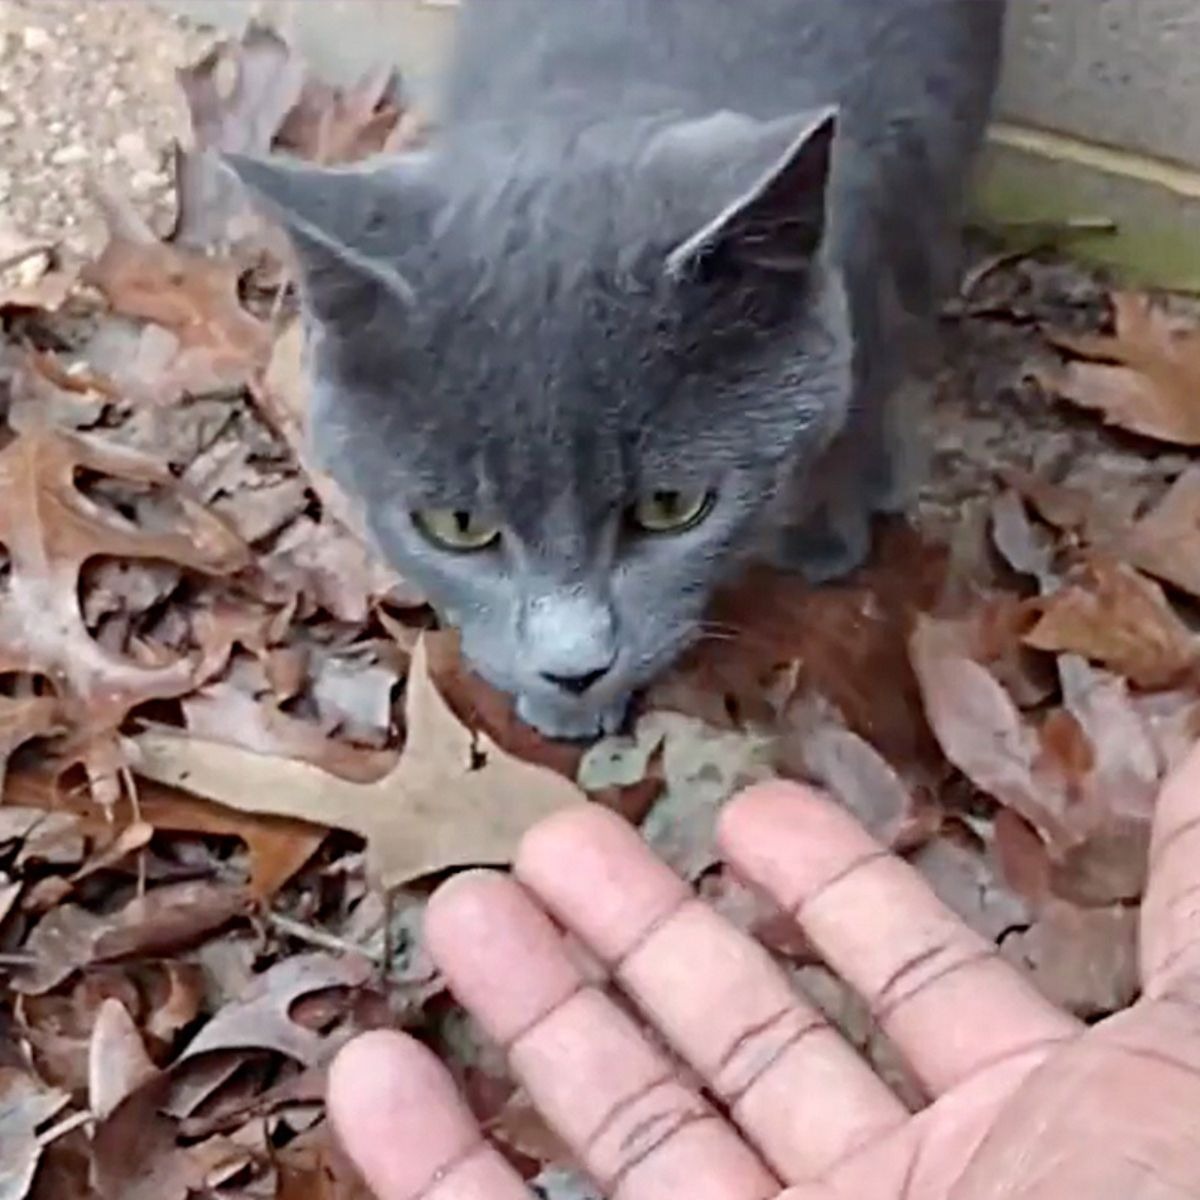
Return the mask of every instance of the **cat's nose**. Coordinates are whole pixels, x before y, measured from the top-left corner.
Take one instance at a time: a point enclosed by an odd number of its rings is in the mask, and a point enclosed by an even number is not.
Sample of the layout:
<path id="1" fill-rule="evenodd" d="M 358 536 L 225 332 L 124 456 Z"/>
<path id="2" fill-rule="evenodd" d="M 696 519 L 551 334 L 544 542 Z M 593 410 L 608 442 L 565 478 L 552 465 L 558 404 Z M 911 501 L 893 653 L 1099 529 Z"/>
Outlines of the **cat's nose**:
<path id="1" fill-rule="evenodd" d="M 598 684 L 613 669 L 618 657 L 615 619 L 611 606 L 601 598 L 582 590 L 555 589 L 530 600 L 525 607 L 520 633 L 527 669 L 562 692 L 580 697 Z"/>
<path id="2" fill-rule="evenodd" d="M 573 695 L 582 695 L 603 678 L 611 668 L 611 662 L 605 666 L 578 674 L 559 674 L 547 672 L 542 672 L 542 677 L 559 688 Z"/>

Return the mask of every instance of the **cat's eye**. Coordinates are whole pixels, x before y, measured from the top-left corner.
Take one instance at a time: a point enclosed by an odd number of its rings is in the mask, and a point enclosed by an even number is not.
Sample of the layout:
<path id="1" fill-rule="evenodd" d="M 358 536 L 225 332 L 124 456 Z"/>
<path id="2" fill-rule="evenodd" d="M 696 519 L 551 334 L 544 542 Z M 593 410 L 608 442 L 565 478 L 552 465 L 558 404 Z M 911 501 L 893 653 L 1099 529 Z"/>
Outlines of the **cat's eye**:
<path id="1" fill-rule="evenodd" d="M 705 519 L 711 510 L 715 498 L 714 493 L 708 491 L 692 492 L 676 490 L 655 490 L 645 494 L 629 510 L 630 523 L 637 529 L 648 533 L 661 534 L 681 533 L 693 528 Z"/>
<path id="2" fill-rule="evenodd" d="M 470 553 L 482 551 L 494 545 L 501 536 L 500 526 L 495 522 L 482 517 L 472 511 L 457 509 L 425 509 L 413 513 L 414 523 L 427 539 L 439 548 L 456 553 Z"/>

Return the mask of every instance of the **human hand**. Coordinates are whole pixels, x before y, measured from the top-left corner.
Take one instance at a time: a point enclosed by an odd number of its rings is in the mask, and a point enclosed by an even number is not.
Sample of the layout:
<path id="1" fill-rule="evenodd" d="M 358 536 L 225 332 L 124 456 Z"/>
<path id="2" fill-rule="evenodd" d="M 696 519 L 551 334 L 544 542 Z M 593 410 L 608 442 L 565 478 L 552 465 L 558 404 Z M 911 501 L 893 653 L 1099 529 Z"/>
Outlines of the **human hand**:
<path id="1" fill-rule="evenodd" d="M 612 1200 L 1163 1200 L 1200 1196 L 1200 756 L 1198 750 L 1161 796 L 1152 850 L 1152 879 L 1143 908 L 1141 952 L 1144 998 L 1132 1009 L 1090 1029 L 1057 1010 L 937 900 L 915 871 L 883 850 L 845 812 L 802 787 L 761 785 L 729 805 L 722 820 L 721 845 L 735 869 L 790 911 L 831 967 L 863 996 L 932 1099 L 913 1116 L 786 980 L 764 950 L 700 902 L 619 819 L 594 806 L 558 816 L 534 830 L 523 844 L 513 879 L 490 872 L 458 877 L 434 896 L 427 918 L 427 941 L 457 997 L 508 1052 L 511 1066 L 540 1109 Z M 530 1200 L 529 1190 L 481 1134 L 445 1071 L 427 1050 L 399 1034 L 373 1033 L 346 1047 L 331 1073 L 330 1109 L 342 1141 L 381 1200 Z M 719 1102 L 717 1108 L 681 1079 L 625 1010 L 585 979 L 551 918 L 577 935 Z"/>

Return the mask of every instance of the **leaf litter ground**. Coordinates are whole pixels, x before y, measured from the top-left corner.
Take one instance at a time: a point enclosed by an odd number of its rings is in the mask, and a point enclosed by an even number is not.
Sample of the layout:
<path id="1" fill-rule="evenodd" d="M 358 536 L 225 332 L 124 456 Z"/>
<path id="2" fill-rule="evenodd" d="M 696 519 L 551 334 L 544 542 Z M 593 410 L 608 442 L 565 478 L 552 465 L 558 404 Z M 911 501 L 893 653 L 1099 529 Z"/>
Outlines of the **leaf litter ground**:
<path id="1" fill-rule="evenodd" d="M 948 903 L 1059 1002 L 1090 1020 L 1124 1007 L 1135 997 L 1135 936 L 1156 788 L 1200 732 L 1200 464 L 1200 327 L 1184 300 L 1120 292 L 1054 257 L 981 258 L 945 318 L 946 365 L 933 377 L 934 471 L 910 523 L 881 528 L 875 559 L 847 583 L 814 591 L 789 578 L 757 576 L 718 600 L 698 648 L 642 697 L 629 735 L 584 748 L 551 744 L 516 721 L 506 700 L 472 678 L 418 595 L 369 551 L 354 506 L 308 458 L 301 340 L 284 246 L 224 182 L 208 151 L 284 152 L 335 164 L 418 141 L 425 133 L 386 71 L 340 91 L 317 80 L 274 33 L 257 27 L 180 75 L 195 135 L 176 155 L 177 218 L 166 237 L 149 228 L 119 194 L 97 195 L 111 235 L 103 253 L 79 267 L 12 230 L 0 241 L 0 401 L 0 769 L 0 1198 L 343 1200 L 364 1195 L 330 1137 L 320 1104 L 325 1068 L 354 1032 L 383 1025 L 411 1029 L 443 1053 L 494 1140 L 543 1195 L 578 1200 L 588 1190 L 443 985 L 420 945 L 421 912 L 432 885 L 456 868 L 508 862 L 522 831 L 549 810 L 590 801 L 616 807 L 720 909 L 764 939 L 782 964 L 914 1104 L 921 1095 L 862 1007 L 825 972 L 796 934 L 722 870 L 711 845 L 717 810 L 744 782 L 777 774 L 822 784 L 919 868 Z"/>

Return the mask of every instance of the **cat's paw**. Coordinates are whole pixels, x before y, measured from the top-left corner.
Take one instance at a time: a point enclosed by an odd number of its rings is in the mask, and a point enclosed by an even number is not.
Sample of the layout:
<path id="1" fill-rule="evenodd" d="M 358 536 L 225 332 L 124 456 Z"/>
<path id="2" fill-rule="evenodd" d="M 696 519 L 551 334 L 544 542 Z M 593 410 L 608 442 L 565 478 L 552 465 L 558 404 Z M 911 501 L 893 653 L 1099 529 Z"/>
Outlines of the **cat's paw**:
<path id="1" fill-rule="evenodd" d="M 565 741 L 590 741 L 603 736 L 618 733 L 624 725 L 629 705 L 629 696 L 616 703 L 595 709 L 582 709 L 577 705 L 567 706 L 545 697 L 522 694 L 517 699 L 517 714 L 520 719 L 548 738 Z"/>

